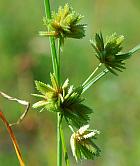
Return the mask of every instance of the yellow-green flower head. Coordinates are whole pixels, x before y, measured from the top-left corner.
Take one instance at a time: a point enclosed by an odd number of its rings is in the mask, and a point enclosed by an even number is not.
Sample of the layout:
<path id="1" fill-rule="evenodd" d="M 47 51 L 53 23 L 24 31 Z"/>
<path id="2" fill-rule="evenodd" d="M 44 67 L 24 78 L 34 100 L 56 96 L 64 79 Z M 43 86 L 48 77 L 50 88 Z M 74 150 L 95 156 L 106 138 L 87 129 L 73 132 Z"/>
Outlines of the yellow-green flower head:
<path id="1" fill-rule="evenodd" d="M 74 11 L 67 3 L 63 8 L 60 6 L 57 13 L 56 12 L 52 12 L 51 19 L 45 18 L 43 19 L 44 25 L 48 27 L 49 32 L 40 32 L 41 35 L 54 36 L 57 38 L 75 38 L 79 39 L 84 37 L 85 35 L 85 29 L 86 25 L 84 24 L 79 24 L 79 23 L 83 17 L 84 16 L 82 16 Z"/>
<path id="2" fill-rule="evenodd" d="M 54 75 L 52 73 L 51 76 L 51 81 L 52 85 L 46 84 L 39 81 L 35 81 L 36 86 L 37 90 L 42 94 L 32 94 L 35 96 L 41 98 L 41 100 L 33 104 L 33 108 L 41 108 L 40 112 L 44 110 L 47 110 L 53 112 L 60 112 L 62 116 L 63 115 L 66 120 L 66 122 L 74 127 L 78 128 L 83 125 L 87 124 L 89 120 L 89 114 L 93 113 L 92 112 L 92 110 L 88 107 L 83 104 L 83 99 L 81 96 L 82 91 L 82 87 L 76 88 L 72 87 L 74 86 L 69 86 L 69 80 L 67 79 L 62 86 L 59 86 Z"/>
<path id="3" fill-rule="evenodd" d="M 104 64 L 107 69 L 114 74 L 117 75 L 117 72 L 116 74 L 115 70 L 119 71 L 123 71 L 121 70 L 125 69 L 125 65 L 124 61 L 132 56 L 133 53 L 140 49 L 140 46 L 138 46 L 126 53 L 123 53 L 121 52 L 122 48 L 122 44 L 124 40 L 124 36 L 120 35 L 118 35 L 115 33 L 110 36 L 107 37 L 105 41 L 101 33 L 96 33 L 95 38 L 95 40 L 92 40 L 90 41 L 92 46 L 94 49 L 96 54 L 95 54 L 97 58 L 98 58 L 100 62 Z"/>
<path id="4" fill-rule="evenodd" d="M 59 106 L 60 106 L 59 101 L 59 94 L 61 90 L 60 89 L 54 76 L 54 75 L 51 74 L 50 76 L 51 78 L 52 86 L 39 81 L 35 81 L 35 83 L 37 90 L 42 94 L 32 94 L 35 96 L 41 98 L 41 100 L 33 104 L 33 108 L 43 108 L 39 111 L 41 112 L 46 109 L 47 110 L 51 111 L 52 112 L 60 111 Z"/>
<path id="5" fill-rule="evenodd" d="M 90 125 L 87 125 L 83 126 L 76 132 L 72 134 L 70 141 L 72 151 L 73 155 L 78 162 L 78 160 L 87 159 L 93 159 L 96 157 L 94 156 L 99 156 L 100 152 L 100 150 L 95 144 L 93 141 L 93 139 L 96 139 L 96 136 L 101 133 L 100 132 L 96 130 L 88 130 L 89 126 Z"/>

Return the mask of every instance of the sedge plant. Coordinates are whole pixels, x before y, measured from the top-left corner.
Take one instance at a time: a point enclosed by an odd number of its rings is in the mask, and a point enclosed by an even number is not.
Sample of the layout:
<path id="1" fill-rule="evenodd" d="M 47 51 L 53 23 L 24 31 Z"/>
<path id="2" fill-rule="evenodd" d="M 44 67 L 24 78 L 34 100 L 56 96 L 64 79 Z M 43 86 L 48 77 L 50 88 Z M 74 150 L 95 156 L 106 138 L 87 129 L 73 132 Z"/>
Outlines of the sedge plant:
<path id="1" fill-rule="evenodd" d="M 69 84 L 69 79 L 67 79 L 63 82 L 61 82 L 61 76 L 60 65 L 62 65 L 61 60 L 61 53 L 64 48 L 65 42 L 68 38 L 79 39 L 83 39 L 85 36 L 86 24 L 81 23 L 83 16 L 73 10 L 73 8 L 67 4 L 64 5 L 64 7 L 60 6 L 57 12 L 51 11 L 50 6 L 49 0 L 44 0 L 45 11 L 45 15 L 43 19 L 43 23 L 45 27 L 46 31 L 40 31 L 39 34 L 44 37 L 49 37 L 52 60 L 53 71 L 50 75 L 51 84 L 47 84 L 39 81 L 35 81 L 36 88 L 41 94 L 32 94 L 37 97 L 41 99 L 32 105 L 33 107 L 41 112 L 47 110 L 51 112 L 55 112 L 57 115 L 57 166 L 62 166 L 62 155 L 63 151 L 65 160 L 67 166 L 71 165 L 68 158 L 67 150 L 64 137 L 62 124 L 64 120 L 69 127 L 72 133 L 70 138 L 70 142 L 72 153 L 76 160 L 79 161 L 85 159 L 95 159 L 95 157 L 100 155 L 101 150 L 96 144 L 96 139 L 100 133 L 98 130 L 93 129 L 89 129 L 89 122 L 92 115 L 93 110 L 84 104 L 85 99 L 83 97 L 83 93 L 89 89 L 95 83 L 101 78 L 105 75 L 110 72 L 115 75 L 117 75 L 125 69 L 125 61 L 130 58 L 134 53 L 140 49 L 140 45 L 139 45 L 127 52 L 123 53 L 122 50 L 122 44 L 124 40 L 124 36 L 114 33 L 109 36 L 104 38 L 101 32 L 100 33 L 96 33 L 94 38 L 90 40 L 91 48 L 93 50 L 96 57 L 100 62 L 87 79 L 77 87 Z M 99 74 L 95 73 L 100 70 Z"/>
<path id="2" fill-rule="evenodd" d="M 31 106 L 40 112 L 47 111 L 51 112 L 56 113 L 57 117 L 57 166 L 62 166 L 63 164 L 62 158 L 64 153 L 65 165 L 70 166 L 69 156 L 64 135 L 62 123 L 65 119 L 66 124 L 69 128 L 71 132 L 70 143 L 72 153 L 74 157 L 77 162 L 86 159 L 90 159 L 94 160 L 96 157 L 100 156 L 101 152 L 100 148 L 96 144 L 96 140 L 101 132 L 93 128 L 92 130 L 89 124 L 90 120 L 93 110 L 84 104 L 85 99 L 82 95 L 99 80 L 108 73 L 118 76 L 118 73 L 126 69 L 125 64 L 126 60 L 130 58 L 136 52 L 140 49 L 140 45 L 138 45 L 132 49 L 126 52 L 122 52 L 124 39 L 124 35 L 118 35 L 114 33 L 106 37 L 105 38 L 101 32 L 95 34 L 95 36 L 91 39 L 89 43 L 93 52 L 93 53 L 99 62 L 97 66 L 85 80 L 80 85 L 76 87 L 70 84 L 68 78 L 63 82 L 60 68 L 63 65 L 61 61 L 61 55 L 65 45 L 66 40 L 69 38 L 73 40 L 80 39 L 84 39 L 87 25 L 82 23 L 81 22 L 83 16 L 73 10 L 73 9 L 70 5 L 66 4 L 62 7 L 61 5 L 56 12 L 51 10 L 49 0 L 44 0 L 45 15 L 43 18 L 43 24 L 45 28 L 45 31 L 39 31 L 40 36 L 49 38 L 50 44 L 53 71 L 50 74 L 50 78 L 51 84 L 40 82 L 42 81 L 35 81 L 35 86 L 39 94 L 31 94 L 39 99 Z M 21 154 L 14 135 L 9 124 L 5 118 L 2 112 L 0 112 L 0 116 L 3 121 L 6 125 L 12 139 L 19 161 L 21 166 L 25 165 L 22 158 Z M 16 124 L 18 124 L 26 115 L 30 105 L 29 103 L 9 96 L 2 92 L 0 92 L 1 95 L 9 100 L 14 100 L 21 104 L 26 106 L 25 111 Z"/>

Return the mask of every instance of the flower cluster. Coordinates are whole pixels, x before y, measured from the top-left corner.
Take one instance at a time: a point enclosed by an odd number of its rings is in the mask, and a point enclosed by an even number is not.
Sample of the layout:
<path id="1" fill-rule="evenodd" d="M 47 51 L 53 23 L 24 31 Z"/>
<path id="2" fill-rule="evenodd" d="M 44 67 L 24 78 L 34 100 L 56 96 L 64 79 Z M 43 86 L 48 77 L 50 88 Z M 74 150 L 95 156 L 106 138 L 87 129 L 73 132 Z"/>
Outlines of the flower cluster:
<path id="1" fill-rule="evenodd" d="M 75 38 L 79 39 L 84 37 L 85 35 L 85 29 L 86 25 L 84 24 L 79 24 L 79 23 L 83 17 L 84 16 L 82 16 L 74 11 L 67 3 L 63 8 L 60 6 L 57 13 L 56 12 L 52 12 L 51 19 L 49 19 L 45 17 L 43 20 L 44 24 L 49 30 L 49 32 L 40 32 L 41 35 L 54 36 L 54 37 L 63 39 L 67 37 L 68 38 Z"/>
<path id="2" fill-rule="evenodd" d="M 41 98 L 43 99 L 39 101 L 34 104 L 33 103 L 33 108 L 43 108 L 39 111 L 41 112 L 45 109 L 50 111 L 53 112 L 59 111 L 59 98 L 60 90 L 54 75 L 50 74 L 52 75 L 50 75 L 51 79 L 52 86 L 51 86 L 48 84 L 43 83 L 39 81 L 35 81 L 35 84 L 37 89 L 41 94 L 42 95 L 38 94 L 32 94 L 37 97 Z"/>
<path id="3" fill-rule="evenodd" d="M 100 150 L 96 144 L 94 143 L 94 139 L 96 139 L 96 135 L 100 134 L 100 132 L 96 130 L 88 130 L 89 126 L 90 125 L 86 125 L 82 127 L 78 130 L 78 131 L 72 134 L 70 141 L 72 151 L 73 155 L 74 156 L 76 160 L 87 159 L 94 159 L 95 156 L 99 156 L 100 152 Z"/>
<path id="4" fill-rule="evenodd" d="M 112 73 L 116 75 L 117 75 L 116 71 L 115 70 L 122 72 L 125 68 L 125 64 L 124 61 L 132 56 L 133 53 L 139 49 L 139 47 L 133 49 L 126 53 L 123 53 L 121 52 L 122 48 L 122 44 L 124 40 L 124 36 L 121 35 L 119 36 L 115 33 L 110 36 L 107 37 L 105 41 L 101 33 L 96 33 L 95 38 L 95 40 L 92 40 L 90 41 L 92 46 L 94 49 L 96 54 L 95 54 L 97 58 L 98 58 L 100 62 L 104 64 L 107 69 Z"/>
<path id="5" fill-rule="evenodd" d="M 40 112 L 41 111 L 46 110 L 53 112 L 60 112 L 63 117 L 64 115 L 64 117 L 69 125 L 71 125 L 74 127 L 79 128 L 83 125 L 87 124 L 89 120 L 89 114 L 93 113 L 92 112 L 92 110 L 90 108 L 83 104 L 84 99 L 81 96 L 82 91 L 82 87 L 74 88 L 73 86 L 69 86 L 69 82 L 68 78 L 60 88 L 58 85 L 55 77 L 52 73 L 51 76 L 51 81 L 52 85 L 46 84 L 43 83 L 39 81 L 35 81 L 36 86 L 37 90 L 42 94 L 33 94 L 34 96 L 42 98 L 43 99 L 39 101 L 34 104 L 33 103 L 33 108 L 41 108 Z"/>

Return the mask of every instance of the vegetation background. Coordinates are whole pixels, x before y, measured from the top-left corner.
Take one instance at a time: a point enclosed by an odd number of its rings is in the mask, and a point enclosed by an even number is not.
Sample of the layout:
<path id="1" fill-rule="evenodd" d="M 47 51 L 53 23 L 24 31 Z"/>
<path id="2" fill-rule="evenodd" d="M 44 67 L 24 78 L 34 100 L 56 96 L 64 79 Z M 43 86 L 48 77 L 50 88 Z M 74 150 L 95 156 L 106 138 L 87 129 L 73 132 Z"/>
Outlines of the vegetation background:
<path id="1" fill-rule="evenodd" d="M 140 80 L 140 53 L 134 56 L 127 62 L 127 69 L 117 77 L 110 74 L 106 76 L 87 92 L 85 96 L 90 107 L 94 109 L 94 113 L 91 120 L 91 127 L 102 131 L 97 141 L 98 144 L 102 150 L 101 156 L 94 161 L 83 161 L 82 163 L 76 164 L 70 150 L 69 139 L 71 133 L 65 126 L 67 145 L 72 163 L 72 166 L 125 166 L 136 166 L 140 165 L 140 93 L 140 88 L 139 84 Z M 34 100 L 30 94 L 35 92 L 34 85 L 34 80 L 40 80 L 45 82 L 49 82 L 49 74 L 52 70 L 50 52 L 48 38 L 38 37 L 38 31 L 43 30 L 42 19 L 44 12 L 43 1 L 33 0 L 24 1 L 14 0 L 10 1 L 6 0 L 1 0 L 0 3 L 0 89 L 10 95 L 33 102 Z M 82 23 L 88 23 L 87 36 L 82 40 L 66 39 L 62 60 L 62 71 L 63 79 L 69 77 L 72 84 L 77 85 L 84 81 L 98 63 L 94 55 L 93 50 L 89 43 L 89 39 L 94 36 L 95 32 L 102 31 L 103 35 L 108 35 L 114 32 L 126 36 L 126 41 L 124 45 L 126 49 L 132 48 L 140 42 L 140 0 L 116 0 L 118 1 L 111 0 L 52 0 L 51 5 L 53 9 L 57 9 L 59 5 L 64 5 L 64 3 L 68 3 L 72 5 L 74 9 L 85 16 Z M 27 164 L 31 166 L 56 166 L 56 115 L 48 112 L 39 113 L 31 109 L 24 121 L 19 126 L 13 127 L 23 153 L 24 158 Z M 1 121 L 0 124 L 0 165 L 5 166 L 18 166 L 18 161 L 9 137 Z M 10 122 L 16 121 L 24 109 L 16 103 L 10 102 L 0 97 L 0 106 Z"/>

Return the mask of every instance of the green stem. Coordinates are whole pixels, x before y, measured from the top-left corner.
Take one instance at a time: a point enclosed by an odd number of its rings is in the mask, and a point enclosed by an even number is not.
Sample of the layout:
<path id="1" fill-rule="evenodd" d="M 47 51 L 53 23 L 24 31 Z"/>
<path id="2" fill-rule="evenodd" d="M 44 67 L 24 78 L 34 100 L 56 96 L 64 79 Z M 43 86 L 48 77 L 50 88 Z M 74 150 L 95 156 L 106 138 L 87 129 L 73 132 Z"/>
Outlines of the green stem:
<path id="1" fill-rule="evenodd" d="M 60 69 L 61 71 L 61 64 L 60 60 L 61 48 L 61 40 L 62 39 L 58 38 L 58 51 L 57 49 L 58 55 L 57 54 L 58 64 L 58 83 L 60 84 L 61 80 L 60 73 L 61 73 Z"/>
<path id="2" fill-rule="evenodd" d="M 60 85 L 60 66 L 58 62 L 58 59 L 56 49 L 54 37 L 49 37 L 50 41 L 51 54 L 52 56 L 53 71 L 55 75 L 59 85 Z M 61 113 L 57 113 L 57 166 L 62 166 L 62 143 L 61 139 L 60 130 L 62 118 L 60 114 Z M 51 19 L 51 15 L 50 4 L 49 0 L 44 0 L 45 12 L 47 18 L 50 19 Z M 59 52 L 58 50 L 58 54 L 59 56 Z M 49 32 L 49 29 L 48 30 Z"/>
<path id="3" fill-rule="evenodd" d="M 63 130 L 61 126 L 61 122 L 63 117 L 62 116 L 60 113 L 56 113 L 58 114 L 57 119 L 57 166 L 62 166 L 62 139 L 63 139 L 61 135 L 61 131 Z M 60 73 L 61 75 L 60 70 L 60 51 L 61 45 L 61 41 L 58 37 L 58 43 L 57 56 L 58 68 L 57 73 L 58 75 L 57 80 L 60 87 L 61 84 L 61 77 Z"/>
<path id="4" fill-rule="evenodd" d="M 50 43 L 51 52 L 52 58 L 53 70 L 55 75 L 58 81 L 58 74 L 59 76 L 58 71 L 58 62 L 56 50 L 55 44 L 55 40 L 54 37 L 49 37 Z M 48 19 L 51 19 L 51 15 L 50 4 L 49 0 L 44 0 L 45 14 Z"/>
<path id="5" fill-rule="evenodd" d="M 65 141 L 64 135 L 62 127 L 60 129 L 61 133 L 61 137 L 63 148 L 64 157 L 66 165 L 66 166 L 70 166 L 69 157 L 68 159 L 68 154 Z"/>
<path id="6" fill-rule="evenodd" d="M 57 113 L 57 166 L 62 166 L 62 147 L 61 132 L 61 125 L 62 117 L 60 113 Z"/>
<path id="7" fill-rule="evenodd" d="M 106 74 L 107 74 L 109 70 L 107 69 L 104 70 L 91 80 L 85 85 L 83 87 L 83 92 L 81 93 L 83 93 L 87 90 L 96 82 L 100 79 Z"/>
<path id="8" fill-rule="evenodd" d="M 82 85 L 83 86 L 85 86 L 88 82 L 93 76 L 101 66 L 102 64 L 103 63 L 99 63 L 99 64 L 91 74 Z"/>
<path id="9" fill-rule="evenodd" d="M 139 49 L 140 51 L 140 44 L 138 45 L 129 51 L 130 54 L 132 54 L 138 51 Z"/>

